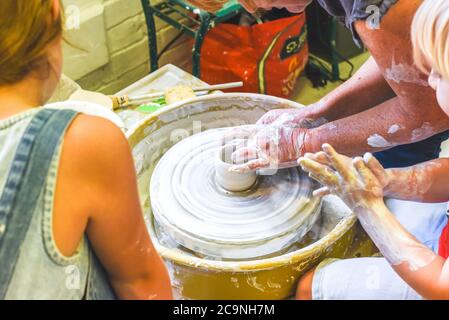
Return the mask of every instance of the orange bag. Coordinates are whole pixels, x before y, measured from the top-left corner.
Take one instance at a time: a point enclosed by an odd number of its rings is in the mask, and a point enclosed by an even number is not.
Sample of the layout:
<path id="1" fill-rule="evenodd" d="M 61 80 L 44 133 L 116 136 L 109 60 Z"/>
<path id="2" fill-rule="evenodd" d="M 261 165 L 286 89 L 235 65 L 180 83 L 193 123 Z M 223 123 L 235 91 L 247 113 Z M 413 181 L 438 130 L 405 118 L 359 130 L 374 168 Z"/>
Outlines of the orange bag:
<path id="1" fill-rule="evenodd" d="M 202 79 L 210 84 L 214 84 L 238 81 L 244 81 L 244 89 L 240 88 L 236 91 L 268 94 L 280 97 L 288 98 L 294 88 L 299 75 L 304 69 L 308 59 L 307 31 L 305 13 L 295 16 L 250 26 L 241 26 L 229 24 L 221 24 L 211 30 L 207 35 L 201 53 Z"/>

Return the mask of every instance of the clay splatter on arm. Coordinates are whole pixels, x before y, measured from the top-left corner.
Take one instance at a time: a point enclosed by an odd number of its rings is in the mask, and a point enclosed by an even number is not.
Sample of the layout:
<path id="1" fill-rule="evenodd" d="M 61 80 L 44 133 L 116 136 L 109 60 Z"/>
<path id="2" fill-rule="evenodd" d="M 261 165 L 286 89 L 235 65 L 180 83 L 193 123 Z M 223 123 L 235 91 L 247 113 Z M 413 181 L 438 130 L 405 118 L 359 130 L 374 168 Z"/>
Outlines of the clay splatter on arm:
<path id="1" fill-rule="evenodd" d="M 362 226 L 397 273 L 416 291 L 426 299 L 447 299 L 449 295 L 448 277 L 449 265 L 445 260 L 421 243 L 403 227 L 389 210 L 383 201 L 384 176 L 382 174 L 380 179 L 370 163 L 374 158 L 370 155 L 349 161 L 347 157 L 338 154 L 330 145 L 323 145 L 323 153 L 301 158 L 299 162 L 303 169 L 334 193 L 342 198 L 357 216 Z"/>
<path id="2" fill-rule="evenodd" d="M 370 236 L 384 256 L 393 266 L 407 264 L 412 272 L 427 266 L 437 257 L 434 253 L 418 241 L 406 231 L 389 211 L 383 201 L 383 185 L 365 162 L 369 155 L 363 159 L 359 157 L 349 162 L 335 151 L 330 145 L 324 144 L 323 150 L 327 157 L 330 166 L 324 165 L 308 158 L 298 160 L 304 170 L 308 171 L 312 177 L 330 189 L 335 194 L 341 197 L 344 202 L 355 212 L 365 230 Z"/>
<path id="3" fill-rule="evenodd" d="M 311 129 L 307 136 L 304 149 L 308 152 L 315 152 L 319 151 L 322 144 L 327 143 L 334 145 L 339 152 L 349 156 L 354 156 L 362 154 L 366 152 L 376 152 L 385 150 L 396 146 L 420 141 L 446 130 L 447 117 L 439 114 L 442 111 L 438 108 L 438 114 L 437 119 L 433 118 L 437 115 L 431 112 L 424 113 L 413 108 L 409 111 L 404 110 L 401 105 L 401 99 L 397 97 L 366 111 L 324 125 L 318 128 Z"/>

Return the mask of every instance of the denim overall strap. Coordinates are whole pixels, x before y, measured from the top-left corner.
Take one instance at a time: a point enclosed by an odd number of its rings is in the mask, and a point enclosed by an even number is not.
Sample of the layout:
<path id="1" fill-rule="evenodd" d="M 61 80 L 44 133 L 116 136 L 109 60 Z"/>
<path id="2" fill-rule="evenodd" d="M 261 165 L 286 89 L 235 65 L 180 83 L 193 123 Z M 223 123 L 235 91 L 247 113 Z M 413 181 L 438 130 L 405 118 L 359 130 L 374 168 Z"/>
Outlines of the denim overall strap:
<path id="1" fill-rule="evenodd" d="M 50 165 L 54 155 L 67 128 L 77 114 L 76 111 L 43 109 L 37 113 L 28 126 L 18 146 L 5 186 L 4 191 L 0 199 L 0 299 L 4 299 L 16 265 L 22 243 L 26 235 L 34 211 L 45 184 Z"/>

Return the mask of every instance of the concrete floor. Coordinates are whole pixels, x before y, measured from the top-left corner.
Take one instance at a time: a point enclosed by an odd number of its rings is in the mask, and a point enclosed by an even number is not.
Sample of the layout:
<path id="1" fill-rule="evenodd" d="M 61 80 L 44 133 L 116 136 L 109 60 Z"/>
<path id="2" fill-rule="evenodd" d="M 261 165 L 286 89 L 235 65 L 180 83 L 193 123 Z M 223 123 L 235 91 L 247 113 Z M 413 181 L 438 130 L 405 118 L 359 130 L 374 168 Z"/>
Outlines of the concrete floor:
<path id="1" fill-rule="evenodd" d="M 305 76 L 301 76 L 299 80 L 293 93 L 291 99 L 305 105 L 308 105 L 315 102 L 319 100 L 342 83 L 341 81 L 329 82 L 327 86 L 323 88 L 313 88 L 311 82 Z M 353 73 L 360 68 L 363 64 L 369 57 L 369 53 L 364 53 L 349 60 L 356 67 Z M 347 63 L 340 63 L 340 71 L 341 77 L 345 78 L 349 74 L 350 68 Z"/>

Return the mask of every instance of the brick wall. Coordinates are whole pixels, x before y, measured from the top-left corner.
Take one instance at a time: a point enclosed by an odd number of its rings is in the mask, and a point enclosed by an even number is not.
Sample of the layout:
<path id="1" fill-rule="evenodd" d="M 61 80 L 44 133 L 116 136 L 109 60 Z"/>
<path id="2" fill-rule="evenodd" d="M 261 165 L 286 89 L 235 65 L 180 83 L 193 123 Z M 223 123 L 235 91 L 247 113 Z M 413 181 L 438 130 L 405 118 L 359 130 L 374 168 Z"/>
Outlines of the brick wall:
<path id="1" fill-rule="evenodd" d="M 148 74 L 149 70 L 148 42 L 145 19 L 141 5 L 140 0 L 97 0 L 98 4 L 103 6 L 102 15 L 104 23 L 104 30 L 82 31 L 83 32 L 105 32 L 108 62 L 104 65 L 80 77 L 74 78 L 83 88 L 111 94 L 116 92 Z M 186 37 L 181 37 L 174 46 L 163 55 L 160 61 L 160 65 L 171 63 L 191 72 L 191 40 Z M 156 18 L 156 22 L 158 33 L 158 48 L 161 49 L 177 35 L 178 31 Z M 78 64 L 83 64 L 83 59 L 79 59 L 72 63 L 72 69 Z"/>

